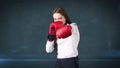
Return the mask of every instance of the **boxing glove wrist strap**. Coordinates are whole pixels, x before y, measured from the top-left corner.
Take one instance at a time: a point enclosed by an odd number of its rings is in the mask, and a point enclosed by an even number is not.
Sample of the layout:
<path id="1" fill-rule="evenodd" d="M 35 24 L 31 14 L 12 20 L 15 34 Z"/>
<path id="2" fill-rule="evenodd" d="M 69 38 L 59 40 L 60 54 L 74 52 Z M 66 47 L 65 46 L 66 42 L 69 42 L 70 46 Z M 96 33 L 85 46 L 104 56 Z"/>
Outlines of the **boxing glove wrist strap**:
<path id="1" fill-rule="evenodd" d="M 56 35 L 48 35 L 48 40 L 52 41 L 56 39 Z"/>

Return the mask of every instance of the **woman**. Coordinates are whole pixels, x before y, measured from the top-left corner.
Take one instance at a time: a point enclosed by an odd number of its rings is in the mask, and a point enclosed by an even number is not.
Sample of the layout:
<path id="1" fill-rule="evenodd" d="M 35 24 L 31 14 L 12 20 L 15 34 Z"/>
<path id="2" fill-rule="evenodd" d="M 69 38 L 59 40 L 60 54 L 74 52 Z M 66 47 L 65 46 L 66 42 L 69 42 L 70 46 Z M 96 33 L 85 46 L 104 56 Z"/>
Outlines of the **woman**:
<path id="1" fill-rule="evenodd" d="M 66 12 L 64 8 L 57 8 L 53 10 L 53 22 L 51 23 L 50 24 L 48 35 L 48 39 L 46 45 L 46 52 L 49 53 L 53 52 L 56 48 L 57 52 L 57 59 L 56 68 L 79 68 L 78 55 L 78 50 L 77 50 L 80 38 L 80 36 L 78 28 L 76 23 L 72 23 Z"/>

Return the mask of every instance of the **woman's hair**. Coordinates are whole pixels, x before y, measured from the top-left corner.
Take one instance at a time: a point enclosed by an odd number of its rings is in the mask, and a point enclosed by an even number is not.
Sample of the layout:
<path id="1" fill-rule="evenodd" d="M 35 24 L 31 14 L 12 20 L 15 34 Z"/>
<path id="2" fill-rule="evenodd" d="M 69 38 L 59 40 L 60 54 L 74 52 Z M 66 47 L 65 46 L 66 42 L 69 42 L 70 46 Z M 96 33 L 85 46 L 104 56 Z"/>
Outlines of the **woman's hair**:
<path id="1" fill-rule="evenodd" d="M 70 18 L 69 18 L 67 13 L 64 8 L 58 7 L 60 8 L 55 8 L 53 11 L 53 15 L 55 13 L 59 13 L 64 16 L 66 20 L 65 25 L 67 24 L 71 24 L 71 22 Z"/>

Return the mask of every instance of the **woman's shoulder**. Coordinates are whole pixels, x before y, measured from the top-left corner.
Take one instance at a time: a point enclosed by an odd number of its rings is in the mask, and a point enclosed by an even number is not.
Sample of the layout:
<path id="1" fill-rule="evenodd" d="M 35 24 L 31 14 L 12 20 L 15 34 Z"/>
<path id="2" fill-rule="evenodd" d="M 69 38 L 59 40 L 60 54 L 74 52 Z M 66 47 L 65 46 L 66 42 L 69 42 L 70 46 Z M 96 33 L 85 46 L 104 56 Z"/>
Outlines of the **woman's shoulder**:
<path id="1" fill-rule="evenodd" d="M 73 26 L 77 26 L 77 23 L 74 22 L 69 25 Z"/>

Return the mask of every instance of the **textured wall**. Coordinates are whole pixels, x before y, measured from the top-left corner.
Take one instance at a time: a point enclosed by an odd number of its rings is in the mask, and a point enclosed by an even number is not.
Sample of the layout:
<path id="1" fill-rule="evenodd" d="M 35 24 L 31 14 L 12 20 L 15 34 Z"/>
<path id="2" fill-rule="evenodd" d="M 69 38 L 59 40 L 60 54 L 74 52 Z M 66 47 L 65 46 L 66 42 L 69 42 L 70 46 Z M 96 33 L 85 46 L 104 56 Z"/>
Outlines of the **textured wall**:
<path id="1" fill-rule="evenodd" d="M 112 56 L 119 57 L 120 42 L 119 41 L 120 30 L 119 24 L 120 26 L 120 2 L 117 0 L 108 0 L 110 1 L 104 0 L 68 0 L 70 1 L 64 0 L 28 0 L 2 0 L 4 1 L 0 1 L 0 57 L 3 58 L 8 58 L 13 59 L 18 58 L 16 59 L 22 58 L 37 59 L 35 58 L 42 59 L 47 59 L 51 58 L 54 59 L 56 58 L 56 54 L 52 53 L 53 54 L 46 54 L 45 50 L 45 46 L 47 38 L 48 27 L 50 23 L 52 20 L 52 14 L 51 16 L 52 10 L 56 7 L 64 7 L 68 13 L 72 21 L 77 23 L 81 34 L 81 39 L 80 41 L 78 51 L 79 49 L 79 57 L 84 59 L 91 58 L 95 59 L 96 58 L 103 58 L 107 56 L 109 57 Z M 113 54 L 115 51 L 116 55 Z"/>

